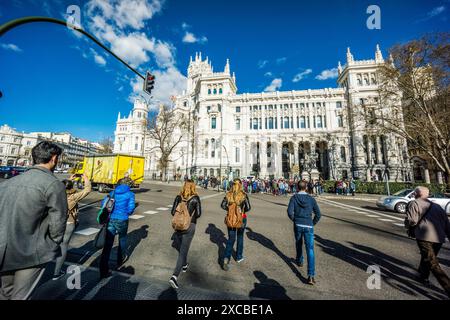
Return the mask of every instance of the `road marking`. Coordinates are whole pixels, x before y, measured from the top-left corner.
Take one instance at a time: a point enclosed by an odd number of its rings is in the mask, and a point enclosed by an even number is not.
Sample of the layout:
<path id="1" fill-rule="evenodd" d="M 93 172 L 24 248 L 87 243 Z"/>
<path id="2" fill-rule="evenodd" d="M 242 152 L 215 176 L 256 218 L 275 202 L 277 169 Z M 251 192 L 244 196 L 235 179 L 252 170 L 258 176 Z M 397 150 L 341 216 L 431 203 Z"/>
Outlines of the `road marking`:
<path id="1" fill-rule="evenodd" d="M 377 215 L 367 215 L 367 217 L 373 217 L 376 218 L 374 217 L 379 218 L 379 216 Z"/>
<path id="2" fill-rule="evenodd" d="M 145 214 L 155 214 L 159 212 L 157 211 L 153 211 L 152 210 L 143 212 Z"/>
<path id="3" fill-rule="evenodd" d="M 172 208 L 172 205 L 167 205 L 168 208 Z"/>
<path id="4" fill-rule="evenodd" d="M 128 217 L 130 218 L 129 219 L 137 220 L 145 217 L 141 215 L 132 215 Z"/>
<path id="5" fill-rule="evenodd" d="M 404 226 L 406 225 L 398 223 L 394 223 L 394 225 L 402 227 L 406 227 Z"/>
<path id="6" fill-rule="evenodd" d="M 156 210 L 164 211 L 169 210 L 167 207 L 158 207 L 160 208 L 156 208 Z"/>
<path id="7" fill-rule="evenodd" d="M 94 234 L 98 232 L 99 232 L 100 229 L 96 228 L 94 228 L 90 227 L 90 228 L 83 229 L 75 232 L 75 234 L 77 234 L 87 236 Z"/>
<path id="8" fill-rule="evenodd" d="M 392 219 L 400 221 L 404 221 L 404 219 L 402 218 L 395 217 L 391 215 L 381 213 L 366 209 L 356 207 L 341 203 L 336 202 L 334 201 L 322 199 L 320 199 L 318 200 L 338 207 L 345 207 L 349 209 L 358 209 L 358 210 L 372 214 L 376 214 L 382 216 Z"/>
<path id="9" fill-rule="evenodd" d="M 395 220 L 389 219 L 379 219 L 377 220 L 388 222 L 392 222 Z"/>
<path id="10" fill-rule="evenodd" d="M 200 197 L 201 200 L 207 199 L 219 196 L 224 196 L 224 193 L 219 193 L 217 194 L 216 194 L 205 196 Z"/>
<path id="11" fill-rule="evenodd" d="M 136 199 L 138 201 L 150 203 L 154 203 L 155 202 L 150 200 Z"/>

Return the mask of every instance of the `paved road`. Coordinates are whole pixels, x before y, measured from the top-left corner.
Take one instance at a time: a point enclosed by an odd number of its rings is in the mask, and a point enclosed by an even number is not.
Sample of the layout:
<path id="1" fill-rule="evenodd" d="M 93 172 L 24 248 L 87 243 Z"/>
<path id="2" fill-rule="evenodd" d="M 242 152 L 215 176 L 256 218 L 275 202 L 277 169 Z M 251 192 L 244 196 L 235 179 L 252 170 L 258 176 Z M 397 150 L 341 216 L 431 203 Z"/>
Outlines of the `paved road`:
<path id="1" fill-rule="evenodd" d="M 275 197 L 263 194 L 251 195 L 252 208 L 245 237 L 245 261 L 238 265 L 234 260 L 228 272 L 222 270 L 219 257 L 223 256 L 227 234 L 223 221 L 224 213 L 219 206 L 223 194 L 210 190 L 199 189 L 204 212 L 197 225 L 196 233 L 189 256 L 190 272 L 180 275 L 179 284 L 192 292 L 210 292 L 212 297 L 240 297 L 270 299 L 442 299 L 446 297 L 433 277 L 432 286 L 428 288 L 414 280 L 419 255 L 414 241 L 407 238 L 402 226 L 403 217 L 397 214 L 378 210 L 373 201 L 354 200 L 348 197 L 318 200 L 324 216 L 316 228 L 316 259 L 317 285 L 313 287 L 306 285 L 306 266 L 300 269 L 291 261 L 295 254 L 292 225 L 286 214 L 289 197 Z M 130 259 L 119 271 L 121 277 L 128 274 L 139 283 L 158 283 L 161 290 L 166 289 L 177 258 L 177 252 L 172 246 L 169 210 L 180 186 L 160 184 L 144 184 L 143 189 L 136 193 L 138 206 L 129 227 L 129 243 Z M 100 252 L 92 250 L 92 241 L 98 228 L 95 219 L 99 202 L 104 195 L 94 192 L 82 201 L 80 217 L 81 223 L 72 240 L 68 261 L 89 268 L 90 276 L 84 278 L 92 280 L 92 273 L 98 266 Z M 379 265 L 382 275 L 381 290 L 368 290 L 366 283 L 369 275 L 366 271 L 370 265 Z M 445 270 L 450 274 L 450 248 L 447 242 L 441 251 L 440 260 Z M 160 295 L 154 294 L 146 297 L 152 299 Z M 146 298 L 141 294 L 136 299 Z"/>

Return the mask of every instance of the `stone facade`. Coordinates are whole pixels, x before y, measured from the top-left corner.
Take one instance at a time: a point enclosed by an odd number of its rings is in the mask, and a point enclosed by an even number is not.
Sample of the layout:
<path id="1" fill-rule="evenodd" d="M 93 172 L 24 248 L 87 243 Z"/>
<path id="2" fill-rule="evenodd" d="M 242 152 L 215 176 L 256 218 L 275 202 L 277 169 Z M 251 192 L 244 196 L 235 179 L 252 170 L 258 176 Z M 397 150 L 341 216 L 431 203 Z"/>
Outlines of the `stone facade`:
<path id="1" fill-rule="evenodd" d="M 387 176 L 392 181 L 403 181 L 412 179 L 406 144 L 403 138 L 386 134 L 379 137 L 362 116 L 365 106 L 378 102 L 377 67 L 385 61 L 377 45 L 374 60 L 356 61 L 348 48 L 346 65 L 338 67 L 338 87 L 315 90 L 251 93 L 238 94 L 235 74 L 230 72 L 230 64 L 227 59 L 223 72 L 214 72 L 211 62 L 198 54 L 190 60 L 186 91 L 175 99 L 174 109 L 189 118 L 191 124 L 189 132 L 178 132 L 173 136 L 182 135 L 183 139 L 172 154 L 172 162 L 169 168 L 170 175 L 177 173 L 213 176 L 226 175 L 237 177 L 256 176 L 263 177 L 291 177 L 298 176 L 315 179 L 321 176 L 325 179 L 357 178 L 363 180 L 382 180 Z M 158 156 L 153 147 L 155 142 L 150 140 L 145 128 L 147 109 L 145 103 L 138 100 L 128 118 L 118 118 L 114 152 L 145 155 L 147 159 L 146 171 L 150 174 L 160 175 L 157 163 Z"/>

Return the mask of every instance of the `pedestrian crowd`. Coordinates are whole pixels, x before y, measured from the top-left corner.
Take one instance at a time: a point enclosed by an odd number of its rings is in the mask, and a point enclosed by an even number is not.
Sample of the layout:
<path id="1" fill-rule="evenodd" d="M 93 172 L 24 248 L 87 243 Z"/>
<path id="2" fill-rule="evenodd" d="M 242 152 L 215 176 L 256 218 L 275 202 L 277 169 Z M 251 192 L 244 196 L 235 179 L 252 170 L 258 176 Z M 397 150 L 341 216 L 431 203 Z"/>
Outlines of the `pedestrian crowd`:
<path id="1" fill-rule="evenodd" d="M 64 276 L 63 266 L 70 240 L 79 222 L 78 203 L 93 190 L 87 176 L 83 175 L 84 187 L 81 191 L 74 188 L 73 177 L 61 182 L 53 173 L 64 150 L 54 143 L 42 141 L 32 149 L 33 167 L 24 173 L 0 184 L 0 300 L 28 300 L 49 264 L 54 261 L 53 281 Z M 323 193 L 323 180 L 307 181 L 296 179 L 256 179 L 252 177 L 230 181 L 224 178 L 222 186 L 214 176 L 186 179 L 180 192 L 175 198 L 170 212 L 174 231 L 173 239 L 177 242 L 178 257 L 169 284 L 176 289 L 180 287 L 179 280 L 180 274 L 189 271 L 188 254 L 195 235 L 197 222 L 202 216 L 202 205 L 196 187 L 218 186 L 227 191 L 219 205 L 224 211 L 224 223 L 228 233 L 224 255 L 220 257 L 223 270 L 228 271 L 231 266 L 232 254 L 236 243 L 236 263 L 244 262 L 244 235 L 252 208 L 248 194 L 261 192 L 278 196 L 291 195 L 286 214 L 292 222 L 296 253 L 294 260 L 298 267 L 302 268 L 304 264 L 304 248 L 307 262 L 308 285 L 316 284 L 314 241 L 315 227 L 321 219 L 321 212 L 316 200 L 312 195 Z M 415 199 L 408 205 L 405 223 L 409 236 L 416 239 L 421 256 L 418 272 L 418 279 L 427 285 L 430 273 L 434 275 L 450 297 L 450 279 L 440 266 L 437 256 L 447 236 L 450 240 L 450 223 L 444 209 L 428 200 L 429 190 L 419 186 L 415 192 Z M 97 248 L 102 248 L 100 263 L 100 280 L 111 276 L 110 257 L 116 234 L 119 238 L 116 268 L 122 266 L 129 258 L 127 248 L 128 218 L 136 211 L 135 196 L 130 188 L 129 177 L 124 176 L 113 190 L 103 199 L 98 221 L 103 225 L 94 242 Z M 338 194 L 354 194 L 354 181 L 337 181 L 336 188 Z"/>

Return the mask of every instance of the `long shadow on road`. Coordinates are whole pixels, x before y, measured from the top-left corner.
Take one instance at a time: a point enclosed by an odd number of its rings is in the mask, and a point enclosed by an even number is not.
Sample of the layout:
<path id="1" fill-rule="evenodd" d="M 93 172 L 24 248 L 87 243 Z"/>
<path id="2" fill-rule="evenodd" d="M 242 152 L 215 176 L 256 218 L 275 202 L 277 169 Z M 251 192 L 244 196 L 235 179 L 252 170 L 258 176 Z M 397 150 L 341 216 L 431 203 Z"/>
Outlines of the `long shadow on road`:
<path id="1" fill-rule="evenodd" d="M 377 250 L 369 247 L 350 242 L 354 249 L 332 240 L 326 239 L 316 235 L 315 238 L 317 245 L 326 253 L 336 258 L 338 258 L 362 270 L 366 271 L 369 266 L 376 265 L 380 267 L 384 281 L 392 287 L 402 291 L 407 294 L 415 296 L 419 294 L 430 299 L 441 299 L 445 296 L 437 296 L 424 289 L 417 284 L 414 274 L 406 269 L 412 267 L 408 264 L 395 258 Z M 442 293 L 437 287 L 429 288 L 435 293 Z"/>
<path id="2" fill-rule="evenodd" d="M 254 284 L 254 289 L 249 293 L 249 297 L 251 297 L 272 300 L 292 300 L 286 293 L 286 289 L 282 286 L 275 280 L 270 278 L 269 279 L 267 275 L 260 271 L 254 271 L 255 276 L 259 282 Z"/>
<path id="3" fill-rule="evenodd" d="M 272 240 L 261 234 L 253 231 L 251 228 L 247 227 L 247 236 L 250 240 L 255 241 L 267 248 L 271 250 L 278 255 L 279 258 L 282 259 L 302 283 L 307 283 L 307 279 L 299 272 L 295 264 L 293 259 L 287 256 L 276 247 Z"/>
<path id="4" fill-rule="evenodd" d="M 225 253 L 226 244 L 227 240 L 223 231 L 219 229 L 213 224 L 209 223 L 209 224 L 205 232 L 206 233 L 210 235 L 210 241 L 217 245 L 218 249 L 218 259 L 217 261 L 219 265 L 223 268 L 223 260 Z"/>

